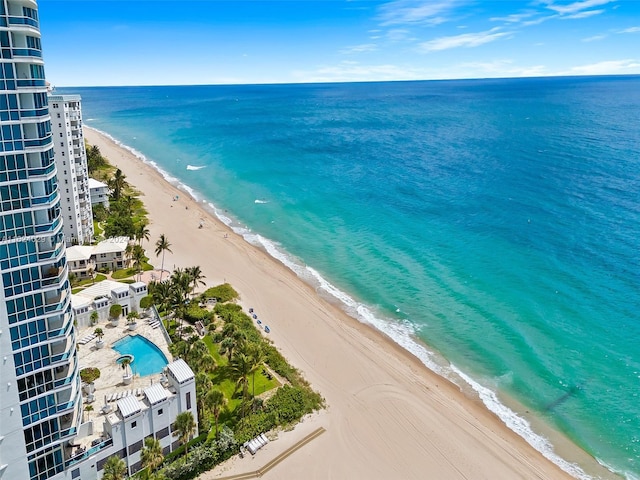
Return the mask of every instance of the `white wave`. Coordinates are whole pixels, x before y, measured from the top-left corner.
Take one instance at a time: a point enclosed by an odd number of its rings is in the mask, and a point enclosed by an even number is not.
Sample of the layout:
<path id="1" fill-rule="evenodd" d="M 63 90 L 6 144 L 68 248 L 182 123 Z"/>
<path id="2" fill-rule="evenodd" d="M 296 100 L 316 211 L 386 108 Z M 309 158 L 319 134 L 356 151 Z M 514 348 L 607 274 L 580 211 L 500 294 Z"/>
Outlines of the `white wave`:
<path id="1" fill-rule="evenodd" d="M 534 432 L 531 427 L 528 421 L 500 402 L 495 392 L 483 386 L 474 380 L 459 369 L 455 365 L 451 364 L 451 369 L 470 386 L 477 393 L 484 404 L 488 409 L 499 417 L 509 428 L 527 441 L 532 446 L 548 459 L 560 467 L 560 468 L 574 477 L 581 480 L 590 480 L 592 477 L 588 475 L 577 465 L 567 461 L 555 453 L 552 444 L 544 437 Z"/>
<path id="2" fill-rule="evenodd" d="M 253 203 L 258 204 L 266 204 L 270 202 L 266 200 L 257 199 L 253 201 L 255 202 Z"/>
<path id="3" fill-rule="evenodd" d="M 206 166 L 197 166 L 187 165 L 186 169 L 189 170 L 195 171 L 200 170 L 204 168 L 206 168 Z"/>

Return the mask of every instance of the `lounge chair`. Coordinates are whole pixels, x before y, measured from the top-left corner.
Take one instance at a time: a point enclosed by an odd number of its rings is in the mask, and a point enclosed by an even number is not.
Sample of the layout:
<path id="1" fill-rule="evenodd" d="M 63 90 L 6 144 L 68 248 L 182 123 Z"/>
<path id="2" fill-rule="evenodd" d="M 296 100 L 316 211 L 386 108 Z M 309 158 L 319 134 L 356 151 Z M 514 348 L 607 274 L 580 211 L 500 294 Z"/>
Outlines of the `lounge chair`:
<path id="1" fill-rule="evenodd" d="M 269 441 L 265 434 L 263 433 L 262 433 L 258 436 L 261 438 L 262 438 L 265 444 L 269 442 Z"/>

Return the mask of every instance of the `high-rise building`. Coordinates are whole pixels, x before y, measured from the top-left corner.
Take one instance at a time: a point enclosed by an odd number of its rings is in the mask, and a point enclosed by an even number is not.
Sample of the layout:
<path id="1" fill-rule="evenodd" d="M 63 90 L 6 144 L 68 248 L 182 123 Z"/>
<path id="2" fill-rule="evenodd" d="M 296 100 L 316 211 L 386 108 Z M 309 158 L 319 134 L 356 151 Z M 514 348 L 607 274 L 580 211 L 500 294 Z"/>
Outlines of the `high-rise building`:
<path id="1" fill-rule="evenodd" d="M 82 126 L 81 99 L 79 95 L 50 95 L 48 99 L 58 180 L 60 191 L 60 205 L 63 218 L 63 227 L 67 245 L 91 243 L 93 236 L 92 208 L 86 154 Z"/>
<path id="2" fill-rule="evenodd" d="M 60 186 L 57 179 L 40 37 L 37 3 L 33 0 L 0 0 L 0 361 L 0 478 L 43 480 L 62 472 L 69 455 L 68 441 L 77 434 L 82 408 L 77 356 L 60 205 Z"/>

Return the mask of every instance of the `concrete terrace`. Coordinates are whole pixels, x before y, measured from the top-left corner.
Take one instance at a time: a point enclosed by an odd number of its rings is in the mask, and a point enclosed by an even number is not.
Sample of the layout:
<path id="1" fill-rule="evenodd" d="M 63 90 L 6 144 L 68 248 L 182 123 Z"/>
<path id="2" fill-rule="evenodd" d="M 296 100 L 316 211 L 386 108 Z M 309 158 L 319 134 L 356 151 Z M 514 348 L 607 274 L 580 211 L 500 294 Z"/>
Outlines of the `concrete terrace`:
<path id="1" fill-rule="evenodd" d="M 125 319 L 121 318 L 118 326 L 112 326 L 110 322 L 99 322 L 95 326 L 79 328 L 77 334 L 77 341 L 93 333 L 96 328 L 100 327 L 104 333 L 103 339 L 104 343 L 104 348 L 96 348 L 97 337 L 83 345 L 78 343 L 79 370 L 88 367 L 97 367 L 101 373 L 100 377 L 94 383 L 95 389 L 93 394 L 95 399 L 92 403 L 93 411 L 84 413 L 84 421 L 93 420 L 93 435 L 83 438 L 81 442 L 76 444 L 84 447 L 102 435 L 103 423 L 109 413 L 115 411 L 118 404 L 114 401 L 105 403 L 105 399 L 116 393 L 125 393 L 129 391 L 141 391 L 154 383 L 160 382 L 161 377 L 160 373 L 143 377 L 135 374 L 132 381 L 126 385 L 122 382 L 124 371 L 116 361 L 121 355 L 111 347 L 115 342 L 129 335 L 142 335 L 155 344 L 164 354 L 170 363 L 173 359 L 164 336 L 162 326 L 154 328 L 149 324 L 154 319 L 152 315 L 137 319 L 137 328 L 133 331 L 129 330 Z M 87 393 L 83 392 L 83 400 L 86 410 L 87 402 Z M 106 413 L 102 410 L 105 405 L 111 406 Z"/>

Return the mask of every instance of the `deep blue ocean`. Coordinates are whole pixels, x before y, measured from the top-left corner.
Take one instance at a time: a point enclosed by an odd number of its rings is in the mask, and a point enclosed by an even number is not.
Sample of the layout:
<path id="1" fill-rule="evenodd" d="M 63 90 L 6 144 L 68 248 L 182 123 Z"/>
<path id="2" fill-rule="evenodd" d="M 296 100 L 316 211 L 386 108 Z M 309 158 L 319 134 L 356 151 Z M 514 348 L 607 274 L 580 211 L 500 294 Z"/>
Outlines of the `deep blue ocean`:
<path id="1" fill-rule="evenodd" d="M 530 428 L 526 418 L 537 417 L 564 434 L 612 470 L 630 478 L 640 478 L 640 76 L 301 85 L 60 88 L 56 92 L 81 94 L 84 124 L 99 129 L 140 154 L 213 209 L 249 241 L 262 246 L 354 316 L 386 332 L 437 371 L 478 392 L 485 404 L 540 450 L 580 478 L 588 477 L 553 454 L 547 441 Z M 519 415 L 507 407 L 510 397 L 521 404 Z"/>

